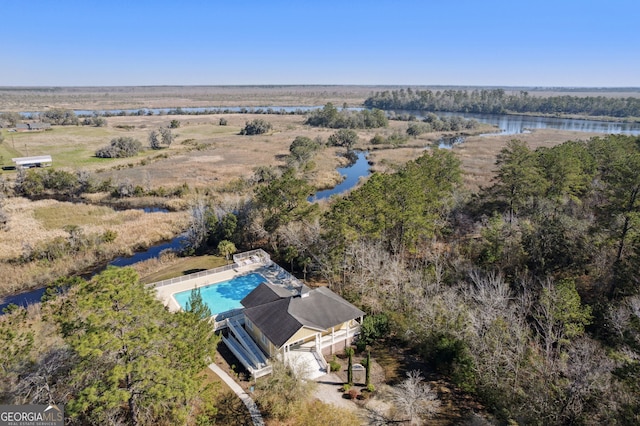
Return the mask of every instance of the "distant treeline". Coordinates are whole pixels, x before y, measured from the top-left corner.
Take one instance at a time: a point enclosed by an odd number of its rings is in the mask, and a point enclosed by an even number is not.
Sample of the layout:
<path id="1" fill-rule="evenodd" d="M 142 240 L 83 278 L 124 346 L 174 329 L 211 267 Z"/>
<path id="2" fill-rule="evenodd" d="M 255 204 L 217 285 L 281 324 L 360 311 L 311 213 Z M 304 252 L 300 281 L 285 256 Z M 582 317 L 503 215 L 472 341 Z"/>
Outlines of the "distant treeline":
<path id="1" fill-rule="evenodd" d="M 224 108 L 184 109 L 179 108 L 165 109 L 115 110 L 99 111 L 93 111 L 89 113 L 77 113 L 72 110 L 61 108 L 56 108 L 42 112 L 36 113 L 9 113 L 11 112 L 0 113 L 0 119 L 9 120 L 3 116 L 16 116 L 15 120 L 40 118 L 43 122 L 47 122 L 58 125 L 80 125 L 79 118 L 111 117 L 134 116 L 173 115 L 204 115 L 227 114 L 262 114 L 285 115 L 304 115 L 309 113 L 309 109 L 304 109 L 300 108 L 293 110 L 289 110 L 282 108 L 242 108 L 236 109 Z"/>
<path id="2" fill-rule="evenodd" d="M 413 90 L 409 88 L 405 89 L 377 92 L 365 100 L 364 105 L 368 108 L 377 108 L 385 110 L 406 110 L 501 114 L 510 113 L 571 114 L 578 114 L 591 116 L 626 117 L 640 117 L 640 98 L 631 97 L 621 98 L 598 96 L 592 96 L 580 97 L 567 95 L 546 97 L 536 96 L 530 96 L 527 90 L 512 94 L 507 94 L 504 89 L 481 90 Z"/>

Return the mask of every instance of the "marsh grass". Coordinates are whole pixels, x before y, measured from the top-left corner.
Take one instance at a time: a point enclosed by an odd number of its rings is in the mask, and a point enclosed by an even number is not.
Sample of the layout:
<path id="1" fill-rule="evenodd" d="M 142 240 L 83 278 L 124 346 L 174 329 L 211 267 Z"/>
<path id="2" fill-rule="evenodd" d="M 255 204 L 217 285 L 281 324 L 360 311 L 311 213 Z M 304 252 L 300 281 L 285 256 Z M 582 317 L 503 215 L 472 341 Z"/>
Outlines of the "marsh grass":
<path id="1" fill-rule="evenodd" d="M 378 90 L 390 90 L 395 87 L 357 86 L 347 86 L 305 85 L 301 86 L 155 86 L 133 87 L 73 87 L 51 88 L 0 88 L 0 103 L 6 111 L 40 111 L 48 109 L 53 105 L 64 108 L 94 110 L 101 109 L 120 109 L 188 107 L 210 107 L 243 106 L 252 107 L 273 106 L 322 105 L 330 101 L 339 106 L 346 102 L 351 106 L 361 105 L 372 92 Z"/>
<path id="2" fill-rule="evenodd" d="M 112 226 L 119 225 L 126 219 L 120 214 L 109 207 L 83 204 L 55 203 L 55 204 L 34 208 L 34 219 L 40 222 L 43 227 L 48 230 L 57 229 L 61 229 L 70 224 L 81 226 Z"/>
<path id="3" fill-rule="evenodd" d="M 96 265 L 107 261 L 119 255 L 131 255 L 134 250 L 143 249 L 157 243 L 171 239 L 187 226 L 187 212 L 145 213 L 139 210 L 129 210 L 119 211 L 106 207 L 93 206 L 48 200 L 32 201 L 20 197 L 11 199 L 11 203 L 6 206 L 9 216 L 9 229 L 0 233 L 0 276 L 5 277 L 0 282 L 0 295 L 12 293 L 44 285 L 60 276 L 86 271 Z M 46 243 L 57 237 L 67 238 L 69 234 L 63 229 L 67 225 L 79 225 L 87 238 L 92 238 L 108 230 L 116 232 L 117 237 L 113 242 L 100 244 L 53 261 L 40 260 L 23 263 L 17 260 L 23 253 L 26 247 L 35 247 Z"/>

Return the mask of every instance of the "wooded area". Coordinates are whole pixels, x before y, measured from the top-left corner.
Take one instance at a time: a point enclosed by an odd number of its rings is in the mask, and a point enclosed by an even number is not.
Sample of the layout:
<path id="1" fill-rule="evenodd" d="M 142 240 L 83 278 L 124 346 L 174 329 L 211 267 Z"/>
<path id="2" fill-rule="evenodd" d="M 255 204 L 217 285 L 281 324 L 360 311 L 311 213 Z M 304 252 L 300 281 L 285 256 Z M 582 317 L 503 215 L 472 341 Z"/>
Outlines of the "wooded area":
<path id="1" fill-rule="evenodd" d="M 585 96 L 581 97 L 568 95 L 556 96 L 534 96 L 524 89 L 518 93 L 507 94 L 504 89 L 460 90 L 449 89 L 433 91 L 433 90 L 406 89 L 378 91 L 364 101 L 364 105 L 369 108 L 376 108 L 387 110 L 436 111 L 497 114 L 514 113 L 563 114 L 576 114 L 592 116 L 624 118 L 629 117 L 640 117 L 640 98 L 634 97 L 625 97 L 615 98 L 600 96 Z"/>

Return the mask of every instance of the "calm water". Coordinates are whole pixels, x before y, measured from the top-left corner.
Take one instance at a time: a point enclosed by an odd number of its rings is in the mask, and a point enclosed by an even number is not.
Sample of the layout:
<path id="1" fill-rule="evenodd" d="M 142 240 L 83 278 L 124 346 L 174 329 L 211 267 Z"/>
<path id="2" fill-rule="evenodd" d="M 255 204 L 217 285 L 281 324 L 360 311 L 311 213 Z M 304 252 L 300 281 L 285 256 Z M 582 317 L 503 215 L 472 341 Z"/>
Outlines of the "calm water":
<path id="1" fill-rule="evenodd" d="M 640 135 L 640 123 L 620 123 L 586 119 L 574 119 L 510 115 L 481 114 L 449 112 L 435 112 L 438 116 L 459 116 L 469 119 L 475 119 L 480 122 L 497 126 L 501 134 L 520 134 L 535 129 L 551 129 L 610 134 L 621 134 Z M 215 111 L 244 112 L 304 112 L 323 108 L 323 106 L 279 106 L 245 107 L 240 106 L 236 107 L 201 107 L 137 109 L 109 110 L 73 110 L 79 116 L 91 116 L 96 112 L 100 114 L 108 113 L 114 115 L 121 113 L 130 114 L 139 113 L 143 115 L 150 113 L 154 115 L 165 114 L 178 109 L 186 113 L 202 113 Z M 398 113 L 410 113 L 421 119 L 428 113 L 423 111 L 394 111 Z M 39 112 L 21 112 L 26 117 L 30 117 Z M 348 108 L 348 110 L 360 110 L 364 108 Z"/>
<path id="2" fill-rule="evenodd" d="M 535 129 L 551 129 L 597 133 L 610 134 L 619 134 L 640 135 L 640 123 L 621 123 L 593 120 L 557 118 L 508 115 L 479 114 L 438 112 L 437 115 L 446 116 L 459 116 L 469 119 L 474 119 L 482 123 L 494 125 L 498 127 L 501 134 L 509 135 L 526 133 Z"/>
<path id="3" fill-rule="evenodd" d="M 158 257 L 163 250 L 170 249 L 179 250 L 182 246 L 182 242 L 185 236 L 179 236 L 170 241 L 152 246 L 144 251 L 136 253 L 129 257 L 117 257 L 107 265 L 122 267 L 133 265 L 134 263 Z M 0 315 L 2 315 L 2 310 L 10 304 L 15 304 L 19 306 L 26 306 L 40 301 L 45 291 L 45 288 L 38 289 L 6 297 L 0 300 Z M 93 273 L 97 273 L 103 269 L 101 268 Z"/>
<path id="4" fill-rule="evenodd" d="M 304 112 L 323 108 L 323 106 L 264 106 L 262 107 L 195 107 L 173 108 L 151 108 L 129 109 L 93 110 L 73 110 L 76 115 L 80 117 L 92 116 L 96 113 L 100 115 L 108 114 L 115 116 L 122 114 L 156 115 L 165 114 L 179 110 L 188 114 L 197 113 L 220 112 L 226 111 L 234 113 L 245 112 L 256 112 L 256 111 L 273 113 L 278 112 L 292 113 L 297 112 Z M 40 113 L 36 111 L 26 111 L 20 113 L 28 119 Z"/>
<path id="5" fill-rule="evenodd" d="M 345 177 L 343 181 L 332 189 L 323 190 L 316 193 L 314 196 L 310 197 L 309 201 L 313 202 L 331 197 L 331 196 L 343 193 L 354 187 L 359 181 L 361 177 L 367 177 L 370 173 L 370 167 L 366 158 L 366 152 L 357 152 L 357 158 L 356 162 L 346 167 L 336 169 L 340 174 Z"/>
<path id="6" fill-rule="evenodd" d="M 240 308 L 241 306 L 240 301 L 261 283 L 267 281 L 262 275 L 257 273 L 238 276 L 230 280 L 201 287 L 200 290 L 203 301 L 209 308 L 213 314 L 217 314 Z M 186 309 L 186 305 L 191 295 L 191 290 L 186 291 L 174 294 L 174 298 L 183 309 Z"/>
<path id="7" fill-rule="evenodd" d="M 138 262 L 158 257 L 163 250 L 169 249 L 178 250 L 182 247 L 182 243 L 186 237 L 183 236 L 179 236 L 168 242 L 149 247 L 146 251 L 136 253 L 129 257 L 118 257 L 109 263 L 109 265 L 123 267 L 132 265 Z"/>

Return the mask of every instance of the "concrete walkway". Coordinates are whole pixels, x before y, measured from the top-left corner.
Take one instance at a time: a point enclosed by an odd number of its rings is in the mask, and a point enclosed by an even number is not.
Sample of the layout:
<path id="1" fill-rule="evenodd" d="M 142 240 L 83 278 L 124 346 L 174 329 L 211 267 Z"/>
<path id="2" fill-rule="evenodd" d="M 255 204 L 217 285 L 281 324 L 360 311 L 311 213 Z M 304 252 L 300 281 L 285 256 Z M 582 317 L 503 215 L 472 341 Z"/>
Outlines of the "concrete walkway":
<path id="1" fill-rule="evenodd" d="M 249 410 L 254 426 L 264 426 L 264 422 L 257 406 L 250 396 L 223 370 L 219 366 L 212 362 L 208 367 L 224 381 L 238 396 Z"/>

